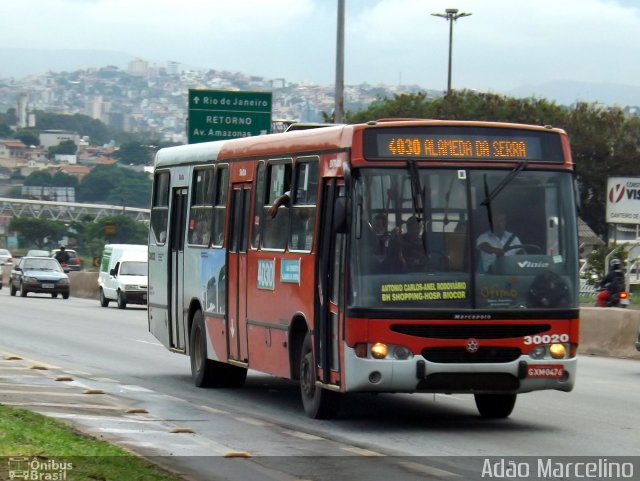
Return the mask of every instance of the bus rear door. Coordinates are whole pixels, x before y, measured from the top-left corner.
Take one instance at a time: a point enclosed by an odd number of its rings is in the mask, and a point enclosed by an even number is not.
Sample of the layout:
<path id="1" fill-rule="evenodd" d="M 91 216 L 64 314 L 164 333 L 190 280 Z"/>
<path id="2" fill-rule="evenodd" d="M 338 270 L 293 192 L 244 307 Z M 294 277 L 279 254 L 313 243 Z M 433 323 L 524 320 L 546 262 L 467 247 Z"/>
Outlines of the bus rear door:
<path id="1" fill-rule="evenodd" d="M 184 290 L 184 252 L 186 221 L 188 214 L 188 188 L 177 188 L 173 192 L 170 226 L 169 251 L 170 260 L 168 278 L 172 281 L 168 282 L 170 304 L 168 308 L 170 329 L 170 348 L 181 351 L 186 349 L 185 339 L 184 306 L 183 294 Z"/>

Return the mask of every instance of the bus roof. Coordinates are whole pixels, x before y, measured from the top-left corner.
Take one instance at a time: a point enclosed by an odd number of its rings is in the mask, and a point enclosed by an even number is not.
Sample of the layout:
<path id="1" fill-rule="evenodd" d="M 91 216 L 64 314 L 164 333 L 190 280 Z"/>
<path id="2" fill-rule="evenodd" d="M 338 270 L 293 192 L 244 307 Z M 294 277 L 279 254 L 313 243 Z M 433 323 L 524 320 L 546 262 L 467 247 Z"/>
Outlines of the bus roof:
<path id="1" fill-rule="evenodd" d="M 552 127 L 500 122 L 421 119 L 382 119 L 359 124 L 330 124 L 326 127 L 296 130 L 287 132 L 194 144 L 164 148 L 156 154 L 155 168 L 191 163 L 195 164 L 242 158 L 258 158 L 279 155 L 285 152 L 315 153 L 351 149 L 356 132 L 369 128 L 406 127 L 419 126 L 452 126 L 471 127 L 512 128 L 543 131 L 552 131 L 566 137 L 564 130 Z"/>

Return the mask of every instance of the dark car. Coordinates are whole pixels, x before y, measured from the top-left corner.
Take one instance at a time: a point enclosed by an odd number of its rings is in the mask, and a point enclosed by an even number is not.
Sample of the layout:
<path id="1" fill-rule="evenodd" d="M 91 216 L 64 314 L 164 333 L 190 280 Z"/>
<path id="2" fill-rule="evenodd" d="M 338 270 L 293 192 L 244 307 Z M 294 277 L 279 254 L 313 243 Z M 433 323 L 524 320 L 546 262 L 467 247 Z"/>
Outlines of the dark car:
<path id="1" fill-rule="evenodd" d="M 31 292 L 38 293 L 48 293 L 54 298 L 61 294 L 64 299 L 68 299 L 70 291 L 70 284 L 68 276 L 63 270 L 58 261 L 52 258 L 34 257 L 22 257 L 12 271 L 10 282 L 10 294 L 14 297 L 19 290 L 21 297 L 26 297 L 27 293 Z"/>
<path id="2" fill-rule="evenodd" d="M 635 346 L 638 351 L 640 351 L 640 328 L 638 334 L 636 341 L 635 342 Z"/>
<path id="3" fill-rule="evenodd" d="M 72 249 L 65 249 L 65 251 L 68 255 L 68 261 L 60 264 L 65 272 L 74 271 L 80 271 L 82 268 L 81 260 L 76 251 Z M 59 249 L 55 249 L 50 252 L 51 257 L 55 258 L 60 251 Z"/>

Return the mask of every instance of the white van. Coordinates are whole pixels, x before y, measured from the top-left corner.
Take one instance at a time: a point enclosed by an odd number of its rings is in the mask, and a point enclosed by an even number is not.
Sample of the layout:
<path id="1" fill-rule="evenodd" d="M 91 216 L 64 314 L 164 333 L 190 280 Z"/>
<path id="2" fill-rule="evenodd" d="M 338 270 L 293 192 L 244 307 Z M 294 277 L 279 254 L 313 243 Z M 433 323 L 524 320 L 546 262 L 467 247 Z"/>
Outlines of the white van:
<path id="1" fill-rule="evenodd" d="M 100 300 L 101 307 L 107 307 L 110 301 L 116 301 L 119 309 L 125 309 L 127 304 L 147 304 L 148 284 L 148 249 L 146 245 L 123 244 L 113 244 L 104 246 L 98 279 Z"/>

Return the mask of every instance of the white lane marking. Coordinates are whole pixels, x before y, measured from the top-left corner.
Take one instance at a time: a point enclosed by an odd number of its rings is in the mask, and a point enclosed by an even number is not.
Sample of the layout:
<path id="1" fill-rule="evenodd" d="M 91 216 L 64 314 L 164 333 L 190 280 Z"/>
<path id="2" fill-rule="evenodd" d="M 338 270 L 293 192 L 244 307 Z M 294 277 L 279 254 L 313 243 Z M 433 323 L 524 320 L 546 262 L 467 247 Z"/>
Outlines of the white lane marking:
<path id="1" fill-rule="evenodd" d="M 223 410 L 208 406 L 202 405 L 198 406 L 202 409 L 211 413 L 218 414 L 229 414 L 229 412 Z"/>
<path id="2" fill-rule="evenodd" d="M 374 456 L 379 457 L 387 456 L 384 454 L 353 446 L 345 446 L 339 449 L 361 456 L 372 457 Z"/>
<path id="3" fill-rule="evenodd" d="M 10 390 L 3 390 L 2 393 L 5 394 L 20 394 L 24 395 L 31 394 L 42 396 L 80 397 L 85 397 L 88 395 L 81 393 L 75 393 L 55 392 L 45 391 L 47 390 L 39 391 L 32 391 Z"/>
<path id="4" fill-rule="evenodd" d="M 317 441 L 318 440 L 325 440 L 325 438 L 307 433 L 301 432 L 300 431 L 284 430 L 283 433 L 300 439 L 307 440 Z"/>
<path id="5" fill-rule="evenodd" d="M 122 408 L 118 406 L 106 406 L 100 405 L 80 404 L 72 403 L 74 404 L 62 403 L 34 402 L 3 402 L 3 404 L 17 407 L 22 406 L 36 407 L 57 408 L 68 408 L 72 407 L 75 409 L 80 409 L 95 410 L 99 411 L 103 410 L 108 411 L 122 411 Z"/>
<path id="6" fill-rule="evenodd" d="M 135 342 L 147 344 L 157 346 L 164 347 L 161 343 L 149 341 L 136 339 L 129 339 L 132 340 Z"/>
<path id="7" fill-rule="evenodd" d="M 444 470 L 427 465 L 425 465 L 409 461 L 398 461 L 397 464 L 410 471 L 415 472 L 419 474 L 423 474 L 440 478 L 459 478 L 460 475 Z"/>
<path id="8" fill-rule="evenodd" d="M 241 422 L 251 425 L 260 427 L 264 427 L 273 426 L 273 424 L 268 422 L 259 420 L 257 419 L 246 417 L 235 417 L 235 419 Z"/>
<path id="9" fill-rule="evenodd" d="M 121 389 L 130 391 L 141 392 L 155 392 L 152 390 L 141 386 L 133 385 L 120 385 Z"/>
<path id="10" fill-rule="evenodd" d="M 146 420 L 142 419 L 134 419 L 127 417 L 103 416 L 66 413 L 48 412 L 42 411 L 41 414 L 61 419 L 65 419 L 89 421 L 100 421 L 104 423 L 108 422 L 117 423 L 140 424 L 145 424 L 150 425 L 157 424 L 157 419 L 150 419 Z"/>

